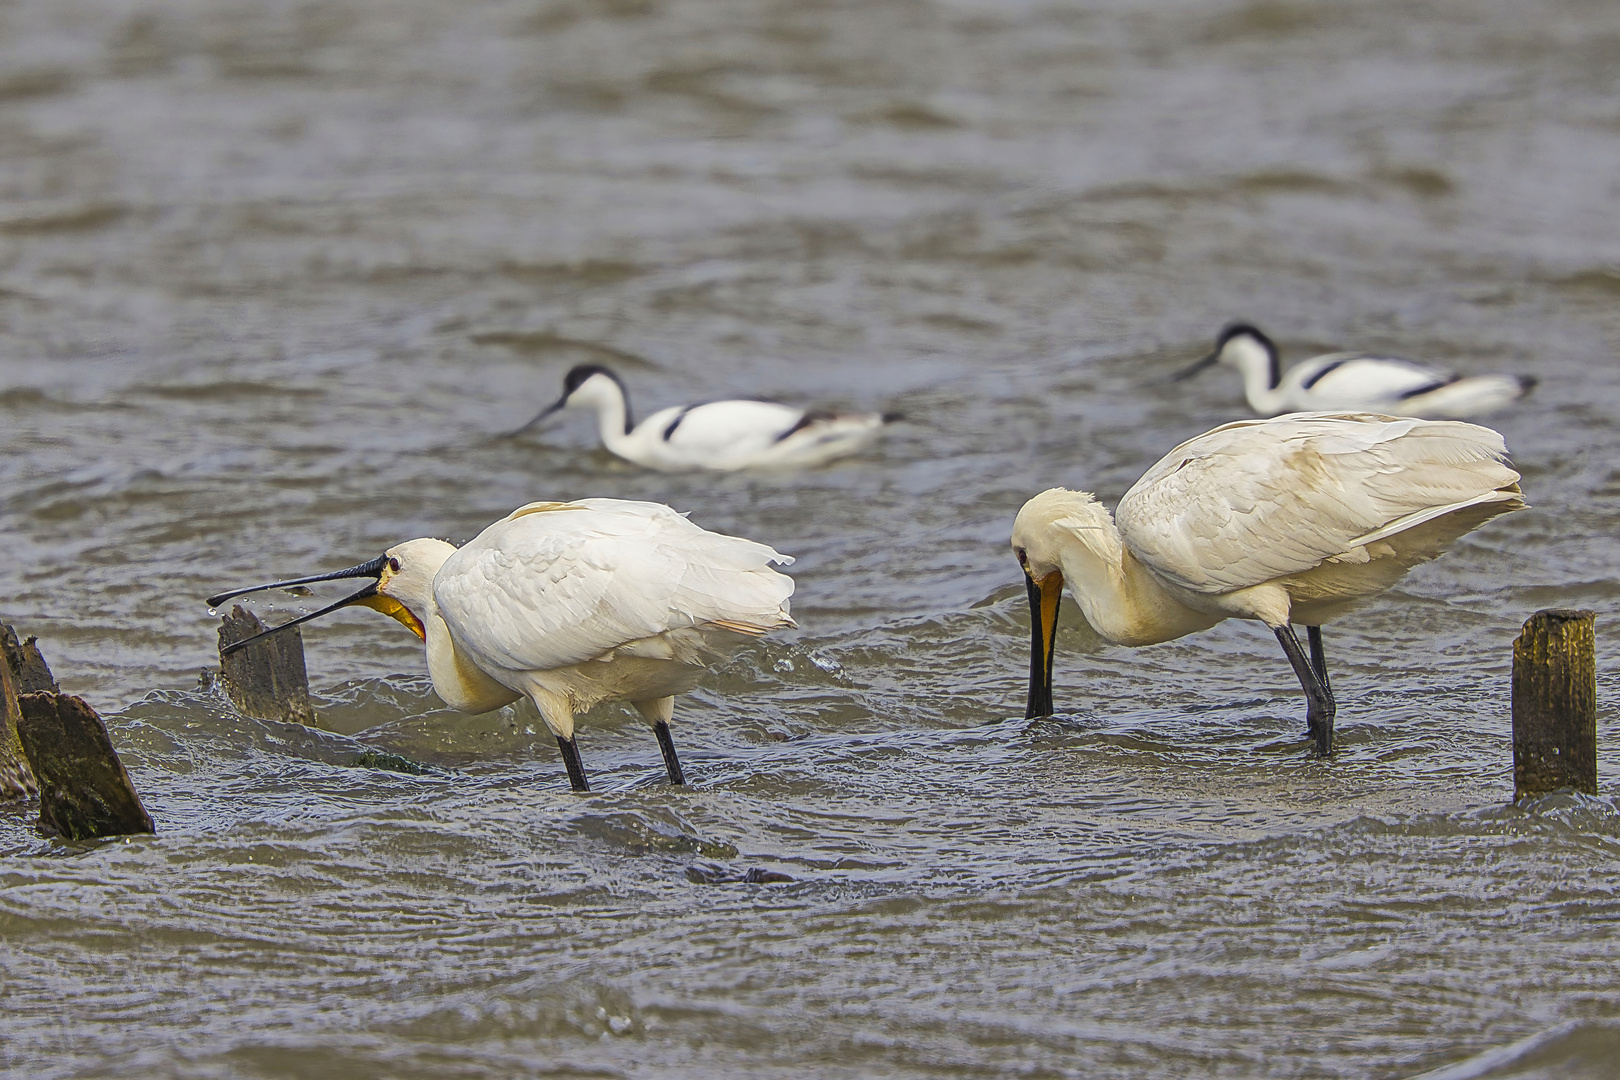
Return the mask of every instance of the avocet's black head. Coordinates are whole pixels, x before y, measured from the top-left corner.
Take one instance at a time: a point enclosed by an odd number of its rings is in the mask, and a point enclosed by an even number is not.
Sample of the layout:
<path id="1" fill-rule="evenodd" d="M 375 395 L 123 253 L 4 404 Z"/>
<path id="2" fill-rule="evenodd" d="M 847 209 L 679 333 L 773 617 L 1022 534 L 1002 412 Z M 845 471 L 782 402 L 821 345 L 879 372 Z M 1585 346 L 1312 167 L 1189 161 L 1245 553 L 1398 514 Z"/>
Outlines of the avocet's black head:
<path id="1" fill-rule="evenodd" d="M 611 370 L 601 365 L 593 364 L 580 364 L 570 369 L 565 376 L 563 399 L 564 401 L 593 376 L 602 375 L 616 383 L 623 390 L 622 380 Z"/>
<path id="2" fill-rule="evenodd" d="M 1214 351 L 1218 355 L 1225 345 L 1236 338 L 1248 337 L 1253 339 L 1269 352 L 1276 353 L 1276 347 L 1270 338 L 1263 332 L 1252 324 L 1240 321 L 1228 324 L 1217 337 Z"/>
<path id="3" fill-rule="evenodd" d="M 563 392 L 560 398 L 512 434 L 518 434 L 573 403 L 575 397 L 583 388 L 594 385 L 612 394 L 600 380 L 605 380 L 617 388 L 617 393 L 625 402 L 625 428 L 627 435 L 632 427 L 628 403 L 628 395 L 621 379 L 609 369 L 601 365 L 591 364 L 581 364 L 573 367 L 565 375 Z"/>
<path id="4" fill-rule="evenodd" d="M 1279 383 L 1281 375 L 1277 350 L 1271 339 L 1263 332 L 1251 324 L 1244 322 L 1233 322 L 1225 326 L 1217 337 L 1213 351 L 1201 358 L 1191 366 L 1173 376 L 1171 381 L 1183 381 L 1219 361 L 1228 344 L 1236 340 L 1251 340 L 1264 351 L 1269 359 L 1271 369 L 1270 384 L 1273 388 Z"/>

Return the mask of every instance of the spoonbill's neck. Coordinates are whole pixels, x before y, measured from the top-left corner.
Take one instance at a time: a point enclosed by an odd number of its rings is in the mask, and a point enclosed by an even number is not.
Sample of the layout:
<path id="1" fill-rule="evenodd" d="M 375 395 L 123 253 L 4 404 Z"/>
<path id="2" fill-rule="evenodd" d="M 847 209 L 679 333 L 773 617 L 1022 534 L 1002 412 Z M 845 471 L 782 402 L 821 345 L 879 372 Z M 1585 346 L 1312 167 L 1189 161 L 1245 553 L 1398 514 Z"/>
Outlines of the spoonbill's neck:
<path id="1" fill-rule="evenodd" d="M 423 539 L 406 542 L 389 550 L 389 554 L 397 557 L 402 567 L 401 572 L 389 575 L 379 586 L 379 591 L 403 604 L 421 623 L 428 669 L 435 690 L 445 703 L 462 712 L 475 713 L 487 712 L 516 700 L 520 695 L 492 678 L 474 663 L 458 645 L 439 610 L 432 587 L 437 572 L 457 549 L 443 541 Z"/>
<path id="2" fill-rule="evenodd" d="M 435 603 L 430 600 L 430 611 L 424 619 L 426 660 L 433 686 L 441 699 L 458 711 L 475 714 L 487 712 L 515 701 L 521 694 L 493 679 L 480 668 L 459 648 Z"/>
<path id="3" fill-rule="evenodd" d="M 1100 635 L 1116 645 L 1139 646 L 1164 642 L 1213 625 L 1220 620 L 1181 604 L 1124 545 L 1116 525 L 1109 516 L 1085 542 L 1065 545 L 1061 555 L 1062 572 L 1089 625 Z"/>

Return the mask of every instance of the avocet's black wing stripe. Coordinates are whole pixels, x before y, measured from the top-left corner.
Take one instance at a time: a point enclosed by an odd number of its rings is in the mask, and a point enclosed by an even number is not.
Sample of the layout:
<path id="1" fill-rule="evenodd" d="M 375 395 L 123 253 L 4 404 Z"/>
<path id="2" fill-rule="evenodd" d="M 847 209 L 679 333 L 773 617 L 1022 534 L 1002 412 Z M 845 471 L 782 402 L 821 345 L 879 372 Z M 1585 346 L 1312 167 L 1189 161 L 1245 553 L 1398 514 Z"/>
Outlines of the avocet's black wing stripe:
<path id="1" fill-rule="evenodd" d="M 1308 390 L 1328 374 L 1346 364 L 1362 358 L 1356 357 L 1348 357 L 1325 365 L 1308 377 L 1301 385 L 1301 389 Z"/>
<path id="2" fill-rule="evenodd" d="M 794 424 L 776 437 L 775 442 L 781 442 L 798 432 L 817 423 L 835 419 L 837 414 L 831 411 L 822 409 L 812 409 L 804 412 Z"/>
<path id="3" fill-rule="evenodd" d="M 1456 383 L 1464 377 L 1455 373 L 1446 378 L 1406 390 L 1398 395 L 1398 400 L 1405 400 L 1431 392 Z"/>
<path id="4" fill-rule="evenodd" d="M 682 408 L 664 430 L 662 434 L 663 441 L 668 442 L 690 412 L 700 405 L 694 404 Z"/>

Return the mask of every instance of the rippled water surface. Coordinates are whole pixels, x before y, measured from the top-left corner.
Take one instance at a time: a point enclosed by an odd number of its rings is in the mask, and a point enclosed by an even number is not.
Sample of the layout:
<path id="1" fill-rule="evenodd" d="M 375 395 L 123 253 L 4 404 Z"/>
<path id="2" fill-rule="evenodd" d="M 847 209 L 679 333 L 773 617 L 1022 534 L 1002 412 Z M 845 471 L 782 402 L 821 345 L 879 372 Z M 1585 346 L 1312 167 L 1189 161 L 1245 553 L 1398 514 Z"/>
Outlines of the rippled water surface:
<path id="1" fill-rule="evenodd" d="M 930 1076 L 1607 1078 L 1620 1045 L 1620 812 L 1612 715 L 1620 385 L 1620 7 L 1608 2 L 1059 3 L 782 0 L 260 3 L 22 0 L 0 14 L 0 614 L 39 638 L 63 685 L 103 710 L 159 833 L 75 850 L 36 835 L 28 809 L 0 809 L 0 1068 L 36 1077 Z M 1025 497 L 1060 482 L 1112 499 L 1174 442 L 1246 412 L 1230 371 L 1165 386 L 1235 316 L 1260 322 L 1294 359 L 1328 347 L 1386 348 L 1461 368 L 1538 375 L 1534 397 L 1499 417 L 1535 509 L 1494 522 L 1326 636 L 1341 704 L 1338 755 L 1309 757 L 1297 684 L 1265 630 L 1237 623 L 1143 652 L 1104 646 L 1069 607 L 1059 636 L 1058 717 L 1021 720 L 1028 623 L 1006 534 Z M 796 556 L 798 632 L 747 646 L 679 706 L 674 729 L 693 785 L 672 790 L 641 721 L 608 707 L 584 722 L 580 745 L 599 792 L 569 795 L 554 744 L 527 709 L 462 718 L 433 697 L 414 638 L 369 611 L 340 614 L 305 634 L 322 731 L 245 720 L 205 685 L 216 625 L 200 599 L 224 586 L 351 565 L 408 536 L 466 538 L 523 501 L 591 495 L 656 499 Z M 733 394 L 897 410 L 909 418 L 864 458 L 793 475 L 663 476 L 605 457 L 583 416 L 510 440 L 578 361 L 615 366 L 639 409 Z M 1508 644 L 1528 613 L 1553 604 L 1599 611 L 1601 794 L 1509 806 Z M 420 776 L 362 767 L 368 749 L 427 763 Z M 309 602 L 276 595 L 258 605 L 272 619 Z"/>

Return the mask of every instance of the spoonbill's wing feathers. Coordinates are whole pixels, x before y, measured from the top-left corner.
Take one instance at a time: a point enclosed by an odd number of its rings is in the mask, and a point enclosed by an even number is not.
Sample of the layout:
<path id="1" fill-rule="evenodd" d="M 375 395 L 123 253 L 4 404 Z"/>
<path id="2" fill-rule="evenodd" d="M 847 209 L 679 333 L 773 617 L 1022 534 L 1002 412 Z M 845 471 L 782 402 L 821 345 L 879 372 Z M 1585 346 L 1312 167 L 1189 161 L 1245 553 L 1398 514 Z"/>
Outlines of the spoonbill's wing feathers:
<path id="1" fill-rule="evenodd" d="M 1341 353 L 1320 356 L 1301 363 L 1289 371 L 1289 378 L 1303 394 L 1321 402 L 1371 403 L 1396 400 L 1443 386 L 1455 380 L 1456 376 L 1443 369 L 1401 358 L 1361 353 Z"/>
<path id="2" fill-rule="evenodd" d="M 677 450 L 718 458 L 764 452 L 797 424 L 804 414 L 804 409 L 767 401 L 736 399 L 699 404 L 676 410 L 664 424 L 661 435 L 664 441 Z"/>
<path id="3" fill-rule="evenodd" d="M 1484 503 L 1523 505 L 1501 436 L 1490 429 L 1459 422 L 1401 419 L 1365 414 L 1300 413 L 1275 419 L 1231 423 L 1182 444 L 1151 468 L 1121 499 L 1116 517 L 1124 541 L 1139 559 L 1162 577 L 1195 591 L 1219 594 L 1303 571 L 1453 511 Z"/>
<path id="4" fill-rule="evenodd" d="M 714 624 L 752 634 L 793 624 L 787 609 L 794 582 L 769 566 L 792 561 L 764 544 L 705 531 L 662 504 L 591 498 L 567 504 L 531 504 L 490 527 L 448 559 L 434 580 L 434 598 L 453 635 L 475 654 L 509 670 L 547 670 L 588 661 L 622 645 L 677 629 Z"/>

